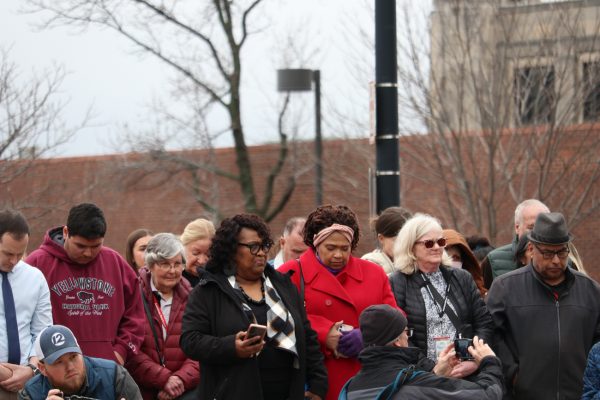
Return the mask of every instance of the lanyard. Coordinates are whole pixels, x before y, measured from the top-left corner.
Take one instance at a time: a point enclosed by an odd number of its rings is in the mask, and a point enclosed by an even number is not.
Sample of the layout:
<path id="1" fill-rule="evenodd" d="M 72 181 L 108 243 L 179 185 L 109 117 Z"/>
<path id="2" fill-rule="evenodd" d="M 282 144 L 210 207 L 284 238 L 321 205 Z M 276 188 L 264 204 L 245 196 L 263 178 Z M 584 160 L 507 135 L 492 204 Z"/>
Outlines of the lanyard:
<path id="1" fill-rule="evenodd" d="M 160 320 L 162 326 L 166 331 L 168 327 L 168 326 L 167 322 L 160 306 L 160 304 L 158 300 L 154 294 L 153 294 L 152 298 Z"/>
<path id="2" fill-rule="evenodd" d="M 433 286 L 430 280 L 422 273 L 421 274 L 421 275 L 426 284 L 426 288 L 429 295 L 435 306 L 438 311 L 438 316 L 441 318 L 444 314 L 447 303 L 450 287 L 451 286 L 447 283 L 445 294 L 443 300 L 443 304 L 441 308 L 437 301 L 436 301 L 430 288 L 430 286 Z"/>

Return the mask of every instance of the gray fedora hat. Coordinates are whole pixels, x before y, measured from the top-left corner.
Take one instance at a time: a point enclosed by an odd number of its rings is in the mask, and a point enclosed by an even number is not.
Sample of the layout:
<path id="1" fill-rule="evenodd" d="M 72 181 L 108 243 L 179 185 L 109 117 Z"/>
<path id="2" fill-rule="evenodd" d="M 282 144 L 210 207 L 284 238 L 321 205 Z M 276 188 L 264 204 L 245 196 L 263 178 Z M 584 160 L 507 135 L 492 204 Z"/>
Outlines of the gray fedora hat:
<path id="1" fill-rule="evenodd" d="M 563 215 L 557 212 L 553 212 L 549 213 L 540 213 L 537 217 L 532 231 L 528 235 L 529 240 L 533 242 L 542 244 L 555 245 L 567 243 L 573 239 L 573 235 L 568 232 L 566 222 Z"/>

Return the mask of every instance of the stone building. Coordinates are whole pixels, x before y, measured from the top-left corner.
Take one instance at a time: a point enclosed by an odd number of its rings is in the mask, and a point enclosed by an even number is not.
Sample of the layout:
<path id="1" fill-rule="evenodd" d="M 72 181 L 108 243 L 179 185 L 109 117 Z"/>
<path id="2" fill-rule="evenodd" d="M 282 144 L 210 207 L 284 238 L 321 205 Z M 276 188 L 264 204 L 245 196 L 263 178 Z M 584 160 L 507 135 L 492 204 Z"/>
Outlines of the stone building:
<path id="1" fill-rule="evenodd" d="M 600 114 L 600 1 L 596 0 L 435 0 L 431 23 L 431 73 L 430 80 L 432 107 L 430 129 L 448 131 L 474 131 L 545 124 L 556 127 L 599 120 Z"/>

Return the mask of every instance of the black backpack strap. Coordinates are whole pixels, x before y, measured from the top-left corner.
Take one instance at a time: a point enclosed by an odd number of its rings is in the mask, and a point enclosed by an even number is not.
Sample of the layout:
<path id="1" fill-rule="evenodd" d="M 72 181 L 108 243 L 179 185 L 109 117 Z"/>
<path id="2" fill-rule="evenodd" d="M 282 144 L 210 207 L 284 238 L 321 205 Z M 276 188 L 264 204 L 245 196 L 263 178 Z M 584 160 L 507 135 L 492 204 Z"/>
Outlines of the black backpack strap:
<path id="1" fill-rule="evenodd" d="M 381 389 L 377 396 L 374 400 L 391 400 L 396 393 L 400 390 L 401 386 L 410 381 L 416 376 L 417 376 L 424 371 L 415 371 L 415 365 L 410 365 L 409 367 L 403 368 L 398 372 L 393 382 Z M 347 400 L 347 396 L 348 388 L 354 377 L 348 380 L 344 385 L 339 395 L 338 400 Z"/>
<path id="2" fill-rule="evenodd" d="M 153 320 L 147 300 L 144 295 L 144 290 L 142 286 L 140 291 L 146 315 L 152 331 L 157 352 L 161 366 L 165 366 L 164 356 L 160 350 L 157 333 L 154 324 Z"/>
<path id="3" fill-rule="evenodd" d="M 298 264 L 300 275 L 300 297 L 303 304 L 306 309 L 305 294 L 305 281 L 304 279 L 302 267 L 299 259 L 296 259 L 296 260 Z"/>
<path id="4" fill-rule="evenodd" d="M 441 295 L 434 286 L 428 278 L 426 281 L 426 285 L 430 291 L 435 301 L 439 306 L 441 310 L 443 306 L 443 311 L 448 317 L 455 328 L 457 333 L 461 333 L 462 329 L 462 324 L 459 318 L 452 308 L 447 304 L 444 308 L 444 300 Z M 448 288 L 451 282 L 447 282 Z"/>
<path id="5" fill-rule="evenodd" d="M 410 365 L 409 367 L 401 369 L 396 376 L 395 380 L 384 388 L 379 393 L 375 400 L 391 400 L 394 395 L 399 391 L 402 385 L 409 381 L 414 377 L 415 373 L 415 365 Z"/>

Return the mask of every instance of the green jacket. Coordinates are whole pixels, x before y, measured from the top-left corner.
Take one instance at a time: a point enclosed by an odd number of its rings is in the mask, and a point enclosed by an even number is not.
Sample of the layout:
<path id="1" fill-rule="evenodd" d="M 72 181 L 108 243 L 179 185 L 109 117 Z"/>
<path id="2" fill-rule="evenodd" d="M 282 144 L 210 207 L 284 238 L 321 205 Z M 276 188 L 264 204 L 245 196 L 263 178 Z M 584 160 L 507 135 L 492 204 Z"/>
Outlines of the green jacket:
<path id="1" fill-rule="evenodd" d="M 502 246 L 490 252 L 487 257 L 489 261 L 494 279 L 499 276 L 511 271 L 515 270 L 518 266 L 514 259 L 514 249 L 518 240 L 516 235 L 512 243 Z"/>

